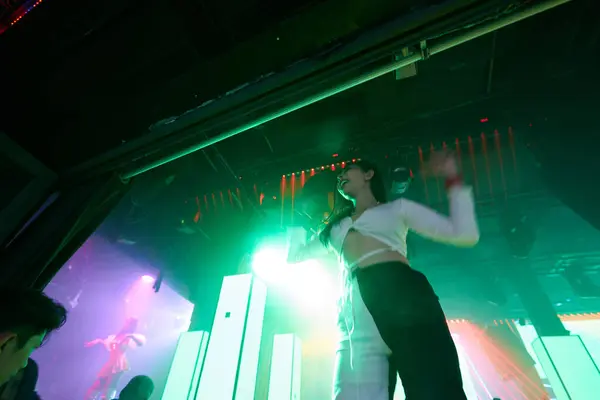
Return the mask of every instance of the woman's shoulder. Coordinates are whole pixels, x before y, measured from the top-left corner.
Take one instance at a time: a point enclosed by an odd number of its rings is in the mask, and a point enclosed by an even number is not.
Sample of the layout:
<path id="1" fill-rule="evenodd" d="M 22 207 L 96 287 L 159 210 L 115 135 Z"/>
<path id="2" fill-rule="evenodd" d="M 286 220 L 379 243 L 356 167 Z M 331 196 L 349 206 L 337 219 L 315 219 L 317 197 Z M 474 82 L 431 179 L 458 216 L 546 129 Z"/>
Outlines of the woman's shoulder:
<path id="1" fill-rule="evenodd" d="M 395 199 L 385 204 L 389 209 L 391 211 L 395 213 L 401 213 L 405 211 L 406 207 L 410 207 L 413 204 L 415 204 L 415 202 L 411 200 L 404 197 L 400 197 L 400 198 Z"/>
<path id="2" fill-rule="evenodd" d="M 336 221 L 332 223 L 332 231 L 339 231 L 344 229 L 351 221 L 351 217 L 349 215 L 347 216 L 343 216 L 341 217 Z"/>
<path id="3" fill-rule="evenodd" d="M 349 229 L 349 225 L 351 225 L 351 217 L 349 216 L 345 216 L 340 218 L 333 222 L 332 223 L 330 233 L 332 237 L 336 238 L 340 236 L 345 236 L 345 231 Z"/>

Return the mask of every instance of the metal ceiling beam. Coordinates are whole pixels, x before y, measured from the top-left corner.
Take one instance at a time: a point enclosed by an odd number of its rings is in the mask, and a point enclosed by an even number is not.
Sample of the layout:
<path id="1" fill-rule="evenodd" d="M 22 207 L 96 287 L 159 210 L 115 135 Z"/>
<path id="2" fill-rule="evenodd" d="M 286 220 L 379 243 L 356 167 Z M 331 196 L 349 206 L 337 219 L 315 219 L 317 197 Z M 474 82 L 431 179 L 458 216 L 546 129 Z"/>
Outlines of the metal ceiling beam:
<path id="1" fill-rule="evenodd" d="M 405 66 L 454 47 L 473 39 L 570 1 L 566 0 L 546 0 L 530 7 L 477 26 L 473 29 L 448 39 L 441 36 L 422 53 L 392 62 L 386 61 L 395 50 L 418 42 L 425 37 L 438 37 L 439 32 L 458 32 L 455 28 L 484 20 L 492 11 L 488 2 L 487 8 L 483 7 L 464 9 L 454 7 L 456 16 L 449 16 L 440 11 L 439 7 L 393 21 L 365 34 L 325 55 L 309 60 L 255 84 L 248 85 L 208 104 L 181 115 L 137 141 L 129 143 L 97 160 L 91 160 L 70 171 L 70 178 L 80 179 L 87 175 L 109 170 L 121 170 L 123 179 L 127 179 L 214 144 L 287 114 Z M 453 24 L 448 22 L 452 17 Z"/>
<path id="2" fill-rule="evenodd" d="M 0 208 L 0 244 L 8 244 L 10 236 L 18 234 L 17 229 L 36 211 L 36 207 L 40 207 L 57 179 L 57 175 L 16 143 L 9 138 L 6 134 L 0 131 L 0 162 L 12 164 L 31 177 L 21 189 L 4 208 Z"/>
<path id="3" fill-rule="evenodd" d="M 296 43 L 303 51 L 286 52 L 282 55 L 268 57 L 265 49 L 269 47 L 274 35 L 297 36 L 300 29 L 320 21 L 331 12 L 337 12 L 333 6 L 340 0 L 327 0 L 325 12 L 318 13 L 314 10 L 298 16 L 291 28 L 254 40 L 199 68 L 198 72 L 210 77 L 228 75 L 226 67 L 245 59 L 267 57 L 270 65 L 258 67 L 256 62 L 250 64 L 256 72 L 241 80 L 233 78 L 233 82 L 246 83 L 233 89 L 231 84 L 221 84 L 219 89 L 213 88 L 208 92 L 215 92 L 212 100 L 175 117 L 155 123 L 146 134 L 106 153 L 71 168 L 62 178 L 80 180 L 106 172 L 122 171 L 134 163 L 148 163 L 152 159 L 171 152 L 171 147 L 186 147 L 182 142 L 191 144 L 244 124 L 252 116 L 264 115 L 281 107 L 281 103 L 291 104 L 333 85 L 329 82 L 342 82 L 365 70 L 375 60 L 387 60 L 389 56 L 408 44 L 417 43 L 423 37 L 432 37 L 465 25 L 476 22 L 506 6 L 505 0 L 448 0 L 444 3 L 399 17 L 383 24 L 374 25 L 387 14 L 374 12 L 373 18 L 363 23 L 376 26 L 359 34 L 360 25 L 351 31 L 329 28 L 316 38 Z M 277 65 L 288 65 L 286 69 L 273 73 L 269 72 Z M 231 77 L 225 76 L 220 81 L 229 82 Z M 262 51 L 249 52 L 251 47 Z M 308 54 L 312 57 L 298 60 Z M 390 0 L 378 0 L 384 3 Z"/>
<path id="4" fill-rule="evenodd" d="M 403 58 L 373 69 L 340 85 L 312 96 L 271 113 L 255 119 L 243 125 L 227 131 L 189 147 L 185 148 L 147 164 L 143 164 L 123 173 L 121 178 L 128 179 L 187 155 L 215 144 L 268 122 L 342 92 L 411 64 L 415 63 L 479 37 L 561 5 L 569 2 L 572 0 L 547 0 L 531 7 L 482 25 L 450 39 L 437 43 L 418 54 Z"/>

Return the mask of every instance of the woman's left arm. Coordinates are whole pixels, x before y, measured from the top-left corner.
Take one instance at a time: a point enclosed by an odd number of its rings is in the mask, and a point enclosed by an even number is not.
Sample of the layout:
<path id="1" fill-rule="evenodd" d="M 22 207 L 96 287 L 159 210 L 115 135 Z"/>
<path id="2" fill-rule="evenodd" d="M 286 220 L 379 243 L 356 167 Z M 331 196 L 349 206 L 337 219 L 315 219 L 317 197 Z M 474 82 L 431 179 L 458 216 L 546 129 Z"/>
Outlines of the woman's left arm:
<path id="1" fill-rule="evenodd" d="M 474 208 L 474 202 L 471 187 L 456 185 L 448 188 L 449 208 L 449 216 L 445 216 L 425 206 L 406 199 L 399 199 L 397 206 L 400 213 L 410 229 L 423 236 L 436 241 L 463 247 L 471 247 L 477 244 L 479 240 L 479 231 Z"/>
<path id="2" fill-rule="evenodd" d="M 130 337 L 135 344 L 135 345 L 139 346 L 143 346 L 146 342 L 146 338 L 144 335 L 135 333 L 133 334 L 128 335 L 129 339 Z"/>
<path id="3" fill-rule="evenodd" d="M 458 246 L 471 247 L 477 244 L 479 240 L 479 231 L 475 212 L 474 201 L 471 187 L 464 186 L 458 170 L 457 159 L 450 153 L 443 151 L 433 153 L 424 171 L 428 174 L 446 179 L 446 187 L 450 205 L 448 217 L 442 215 L 429 208 L 409 200 L 402 199 L 398 201 L 399 212 L 406 222 L 409 228 L 420 234 L 433 240 Z"/>

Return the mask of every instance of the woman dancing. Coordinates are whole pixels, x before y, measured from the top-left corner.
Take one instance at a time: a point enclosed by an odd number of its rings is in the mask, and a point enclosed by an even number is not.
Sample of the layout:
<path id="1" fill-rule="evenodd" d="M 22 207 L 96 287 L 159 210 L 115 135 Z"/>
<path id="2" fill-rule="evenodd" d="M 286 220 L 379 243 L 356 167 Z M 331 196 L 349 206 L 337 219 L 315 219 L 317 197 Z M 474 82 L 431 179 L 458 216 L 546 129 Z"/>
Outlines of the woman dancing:
<path id="1" fill-rule="evenodd" d="M 339 321 L 341 337 L 337 352 L 333 399 L 338 400 L 392 400 L 396 382 L 396 372 L 400 377 L 408 400 L 466 400 L 462 385 L 462 380 L 457 353 L 438 298 L 425 276 L 409 266 L 406 249 L 406 237 L 409 229 L 433 240 L 458 246 L 471 247 L 478 242 L 479 236 L 471 187 L 464 186 L 454 157 L 447 153 L 435 153 L 428 164 L 428 173 L 445 178 L 450 207 L 449 217 L 445 217 L 426 207 L 406 199 L 400 199 L 387 203 L 382 177 L 372 163 L 361 161 L 348 166 L 339 174 L 337 189 L 343 198 L 344 206 L 332 215 L 318 237 L 303 245 L 292 244 L 289 256 L 292 263 L 319 256 L 324 246 L 338 254 L 347 278 Z"/>
<path id="2" fill-rule="evenodd" d="M 86 343 L 85 347 L 91 347 L 99 344 L 103 344 L 109 353 L 109 358 L 98 374 L 97 378 L 87 392 L 86 396 L 86 400 L 95 400 L 98 398 L 103 400 L 114 398 L 119 380 L 124 373 L 130 369 L 129 363 L 126 356 L 126 351 L 130 348 L 144 345 L 146 341 L 145 336 L 136 332 L 139 319 L 131 317 L 127 319 L 121 331 L 117 335 L 112 335 L 105 339 L 96 339 Z"/>

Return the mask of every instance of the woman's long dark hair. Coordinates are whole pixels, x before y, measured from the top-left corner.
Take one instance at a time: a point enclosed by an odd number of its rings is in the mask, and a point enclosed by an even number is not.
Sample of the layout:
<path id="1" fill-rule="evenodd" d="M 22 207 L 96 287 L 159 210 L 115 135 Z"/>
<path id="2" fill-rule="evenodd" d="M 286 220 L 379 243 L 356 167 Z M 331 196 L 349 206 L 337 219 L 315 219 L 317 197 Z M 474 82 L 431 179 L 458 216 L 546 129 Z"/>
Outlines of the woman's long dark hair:
<path id="1" fill-rule="evenodd" d="M 328 218 L 323 222 L 323 226 L 319 233 L 319 240 L 327 247 L 330 241 L 331 229 L 341 221 L 346 218 L 352 215 L 354 211 L 354 206 L 353 202 L 344 198 L 339 192 L 337 187 L 338 183 L 336 179 L 334 203 L 334 207 Z M 374 197 L 379 203 L 387 203 L 387 192 L 384 181 L 384 177 L 375 164 L 364 160 L 360 160 L 347 166 L 346 168 L 353 166 L 360 168 L 364 172 L 373 171 L 373 176 L 370 181 L 370 187 Z"/>

